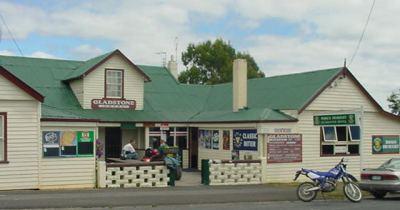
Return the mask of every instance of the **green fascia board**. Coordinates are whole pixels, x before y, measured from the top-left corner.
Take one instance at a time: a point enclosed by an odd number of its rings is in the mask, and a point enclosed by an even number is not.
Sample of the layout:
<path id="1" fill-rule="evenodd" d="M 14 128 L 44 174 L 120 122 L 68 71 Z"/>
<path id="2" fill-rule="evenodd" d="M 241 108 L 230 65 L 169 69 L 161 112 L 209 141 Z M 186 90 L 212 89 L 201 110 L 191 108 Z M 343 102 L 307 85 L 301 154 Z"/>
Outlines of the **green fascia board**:
<path id="1" fill-rule="evenodd" d="M 112 53 L 111 52 L 86 61 L 75 61 L 51 59 L 44 59 L 8 56 L 0 56 L 0 64 L 16 76 L 46 97 L 42 106 L 42 118 L 51 119 L 77 119 L 81 120 L 90 119 L 108 122 L 217 122 L 262 121 L 293 121 L 297 119 L 278 111 L 282 110 L 298 110 L 320 90 L 331 79 L 340 72 L 342 68 L 329 69 L 310 72 L 278 76 L 248 80 L 248 108 L 232 113 L 232 83 L 213 85 L 198 85 L 180 84 L 165 67 L 141 65 L 137 66 L 152 80 L 144 84 L 144 110 L 93 110 L 83 109 L 68 84 L 64 81 L 82 74 L 86 70 L 92 67 Z"/>

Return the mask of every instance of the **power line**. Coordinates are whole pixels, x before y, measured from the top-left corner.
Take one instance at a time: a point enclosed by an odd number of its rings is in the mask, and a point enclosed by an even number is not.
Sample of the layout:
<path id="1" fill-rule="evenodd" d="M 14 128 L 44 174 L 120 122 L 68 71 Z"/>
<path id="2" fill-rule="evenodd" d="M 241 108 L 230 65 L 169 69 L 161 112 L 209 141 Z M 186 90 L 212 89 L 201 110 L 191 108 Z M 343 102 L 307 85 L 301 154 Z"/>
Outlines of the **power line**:
<path id="1" fill-rule="evenodd" d="M 372 6 L 371 7 L 365 24 L 361 35 L 355 50 L 350 60 L 349 65 L 349 67 L 352 63 L 354 59 L 357 54 L 360 47 L 362 41 L 364 37 L 368 24 L 373 10 L 375 5 L 375 0 L 373 0 Z"/>
<path id="2" fill-rule="evenodd" d="M 9 28 L 2 14 L 0 14 L 0 18 L 2 21 L 4 25 L 8 31 L 12 39 L 12 40 L 17 48 L 19 52 L 22 55 L 20 56 L 24 56 L 22 51 L 14 37 L 13 34 Z"/>

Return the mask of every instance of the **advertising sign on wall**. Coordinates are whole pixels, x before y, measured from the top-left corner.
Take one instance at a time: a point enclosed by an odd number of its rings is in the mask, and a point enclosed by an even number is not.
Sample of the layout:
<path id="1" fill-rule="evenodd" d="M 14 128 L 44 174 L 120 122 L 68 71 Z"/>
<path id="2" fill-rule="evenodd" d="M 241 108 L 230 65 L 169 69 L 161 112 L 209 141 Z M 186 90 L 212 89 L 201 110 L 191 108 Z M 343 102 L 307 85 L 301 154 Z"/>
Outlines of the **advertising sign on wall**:
<path id="1" fill-rule="evenodd" d="M 94 99 L 91 101 L 91 105 L 92 109 L 135 109 L 136 107 L 136 102 L 135 100 L 117 99 Z"/>
<path id="2" fill-rule="evenodd" d="M 285 163 L 302 162 L 302 134 L 267 134 L 267 163 Z"/>
<path id="3" fill-rule="evenodd" d="M 42 131 L 43 153 L 43 157 L 56 157 L 63 156 L 61 157 L 82 156 L 93 156 L 94 152 L 93 148 L 94 148 L 94 131 Z"/>
<path id="4" fill-rule="evenodd" d="M 211 130 L 199 130 L 199 138 L 200 144 L 202 148 L 211 149 L 213 148 L 213 131 Z M 219 143 L 219 138 L 218 140 L 218 145 Z M 217 133 L 219 132 L 217 131 L 216 131 Z"/>
<path id="5" fill-rule="evenodd" d="M 224 130 L 223 133 L 223 150 L 230 150 L 230 131 L 228 130 Z"/>
<path id="6" fill-rule="evenodd" d="M 399 150 L 400 140 L 398 135 L 375 135 L 373 136 L 372 137 L 372 153 L 375 154 L 398 154 L 399 152 Z"/>
<path id="7" fill-rule="evenodd" d="M 257 130 L 255 129 L 242 129 L 238 130 L 233 130 L 233 149 L 236 150 L 242 150 L 257 151 L 258 149 L 258 141 Z"/>
<path id="8" fill-rule="evenodd" d="M 335 115 L 324 115 L 314 116 L 314 125 L 355 125 L 356 123 L 356 118 L 355 114 L 339 114 Z"/>

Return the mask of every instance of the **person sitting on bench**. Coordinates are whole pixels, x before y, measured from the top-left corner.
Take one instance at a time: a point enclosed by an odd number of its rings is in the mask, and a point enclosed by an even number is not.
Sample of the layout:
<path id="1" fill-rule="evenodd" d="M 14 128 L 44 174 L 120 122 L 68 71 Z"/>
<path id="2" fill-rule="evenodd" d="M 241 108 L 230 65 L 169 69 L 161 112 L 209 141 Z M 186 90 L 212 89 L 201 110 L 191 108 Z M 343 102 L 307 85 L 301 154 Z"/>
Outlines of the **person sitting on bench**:
<path id="1" fill-rule="evenodd" d="M 135 143 L 134 140 L 130 140 L 128 144 L 124 145 L 124 147 L 122 149 L 121 155 L 121 159 L 136 159 L 134 160 L 138 159 L 138 154 L 137 154 L 135 149 L 134 147 Z"/>

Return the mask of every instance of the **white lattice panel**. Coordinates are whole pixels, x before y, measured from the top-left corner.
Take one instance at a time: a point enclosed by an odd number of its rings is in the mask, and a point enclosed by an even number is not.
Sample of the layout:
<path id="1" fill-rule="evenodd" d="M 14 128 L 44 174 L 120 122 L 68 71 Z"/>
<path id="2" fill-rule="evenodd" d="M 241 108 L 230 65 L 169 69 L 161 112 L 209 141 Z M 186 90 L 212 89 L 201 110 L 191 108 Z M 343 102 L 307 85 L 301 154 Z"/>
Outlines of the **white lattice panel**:
<path id="1" fill-rule="evenodd" d="M 107 188 L 122 188 L 145 187 L 167 187 L 169 179 L 168 174 L 169 171 L 166 166 L 137 166 L 135 167 L 108 167 L 106 173 L 106 179 L 105 184 Z"/>
<path id="2" fill-rule="evenodd" d="M 229 185 L 250 184 L 261 184 L 261 163 L 222 163 L 219 161 L 214 161 L 216 162 L 211 161 L 210 166 L 210 175 L 209 177 L 210 181 L 210 185 Z"/>

